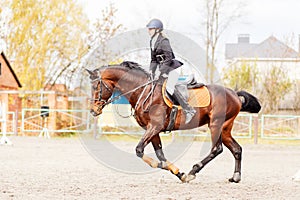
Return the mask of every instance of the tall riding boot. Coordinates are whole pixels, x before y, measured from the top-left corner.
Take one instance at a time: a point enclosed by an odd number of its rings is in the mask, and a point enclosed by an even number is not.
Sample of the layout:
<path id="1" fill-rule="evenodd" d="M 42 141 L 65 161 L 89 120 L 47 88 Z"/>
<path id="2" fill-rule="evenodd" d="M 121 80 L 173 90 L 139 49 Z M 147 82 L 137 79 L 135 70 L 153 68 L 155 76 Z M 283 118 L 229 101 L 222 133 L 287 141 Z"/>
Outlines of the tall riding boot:
<path id="1" fill-rule="evenodd" d="M 193 107 L 188 104 L 185 99 L 180 92 L 181 91 L 178 91 L 175 87 L 175 90 L 173 96 L 181 106 L 182 107 L 186 117 L 185 124 L 189 123 L 193 117 L 195 115 L 196 111 Z"/>

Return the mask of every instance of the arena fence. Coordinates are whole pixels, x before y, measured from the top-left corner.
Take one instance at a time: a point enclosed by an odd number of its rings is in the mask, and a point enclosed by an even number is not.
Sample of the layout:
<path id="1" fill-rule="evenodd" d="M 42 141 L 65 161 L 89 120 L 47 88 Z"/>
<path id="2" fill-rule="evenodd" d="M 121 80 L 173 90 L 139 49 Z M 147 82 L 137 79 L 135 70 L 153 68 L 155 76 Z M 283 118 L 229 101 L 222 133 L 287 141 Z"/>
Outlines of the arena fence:
<path id="1" fill-rule="evenodd" d="M 22 117 L 21 130 L 24 134 L 29 133 L 35 133 L 39 132 L 46 131 L 50 133 L 83 133 L 88 132 L 92 130 L 91 122 L 91 118 L 89 110 L 71 110 L 49 109 L 30 109 L 26 108 L 22 110 Z M 45 114 L 48 116 L 41 116 Z"/>
<path id="2" fill-rule="evenodd" d="M 42 109 L 32 109 L 26 108 L 22 109 L 22 114 L 19 130 L 26 135 L 41 133 L 45 127 L 50 133 L 57 133 L 58 135 L 61 133 L 82 133 L 93 132 L 97 135 L 104 134 L 116 134 L 141 135 L 144 133 L 144 129 L 139 126 L 131 114 L 130 106 L 109 105 L 103 110 L 103 114 L 98 117 L 96 122 L 90 114 L 89 110 L 71 110 L 49 109 L 49 116 L 45 125 L 45 120 L 41 115 Z M 257 139 L 284 140 L 300 140 L 300 116 L 296 115 L 261 115 L 244 113 L 240 113 L 235 120 L 232 133 L 235 138 L 253 138 L 256 144 Z M 175 131 L 171 134 L 188 137 L 207 137 L 210 135 L 207 125 L 196 129 L 181 131 Z M 13 134 L 18 132 L 18 129 L 16 119 L 17 114 L 13 112 L 7 112 L 7 134 Z M 160 135 L 170 135 L 170 133 Z"/>
<path id="3" fill-rule="evenodd" d="M 6 123 L 6 134 L 17 134 L 17 127 L 16 120 L 16 116 L 15 112 L 6 112 L 6 116 L 5 119 L 4 117 L 5 121 L 4 120 L 0 120 L 0 124 L 3 124 L 1 123 Z M 4 131 L 2 130 L 0 132 L 1 133 Z M 2 126 L 0 125 L 0 129 Z"/>
<path id="4" fill-rule="evenodd" d="M 299 140 L 300 138 L 300 116 L 294 115 L 262 115 L 261 118 L 261 138 L 264 139 L 271 139 L 290 140 Z"/>

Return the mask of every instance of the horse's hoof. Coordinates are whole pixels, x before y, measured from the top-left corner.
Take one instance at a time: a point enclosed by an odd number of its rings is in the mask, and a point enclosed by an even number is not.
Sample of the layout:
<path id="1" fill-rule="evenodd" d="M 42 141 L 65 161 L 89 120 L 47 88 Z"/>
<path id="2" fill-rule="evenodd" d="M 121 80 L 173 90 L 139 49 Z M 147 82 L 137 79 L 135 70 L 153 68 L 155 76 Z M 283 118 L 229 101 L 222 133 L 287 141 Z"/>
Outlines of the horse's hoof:
<path id="1" fill-rule="evenodd" d="M 196 178 L 196 175 L 187 174 L 189 175 L 184 174 L 181 179 L 182 182 L 184 183 L 188 183 Z"/>
<path id="2" fill-rule="evenodd" d="M 235 172 L 232 178 L 229 179 L 229 182 L 233 182 L 236 183 L 240 182 L 241 178 L 241 174 L 239 172 Z"/>
<path id="3" fill-rule="evenodd" d="M 186 181 L 187 175 L 184 173 L 183 172 L 180 178 L 180 179 L 184 184 L 186 182 L 185 179 Z"/>

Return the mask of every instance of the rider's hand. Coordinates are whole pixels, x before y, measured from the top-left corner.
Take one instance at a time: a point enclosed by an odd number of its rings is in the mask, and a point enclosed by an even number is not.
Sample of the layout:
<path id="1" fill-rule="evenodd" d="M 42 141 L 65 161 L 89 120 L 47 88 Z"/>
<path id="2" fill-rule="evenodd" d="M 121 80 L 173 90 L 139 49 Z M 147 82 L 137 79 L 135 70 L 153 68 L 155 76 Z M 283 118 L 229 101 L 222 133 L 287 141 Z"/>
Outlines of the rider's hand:
<path id="1" fill-rule="evenodd" d="M 168 74 L 164 73 L 163 72 L 160 76 L 164 78 L 168 78 Z"/>

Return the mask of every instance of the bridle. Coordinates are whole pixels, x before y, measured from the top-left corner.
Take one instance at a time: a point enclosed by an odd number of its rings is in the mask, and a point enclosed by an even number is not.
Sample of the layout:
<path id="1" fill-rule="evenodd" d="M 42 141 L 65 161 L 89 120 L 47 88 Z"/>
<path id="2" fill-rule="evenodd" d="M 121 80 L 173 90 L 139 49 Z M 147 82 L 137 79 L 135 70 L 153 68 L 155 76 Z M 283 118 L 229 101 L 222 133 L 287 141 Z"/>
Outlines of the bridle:
<path id="1" fill-rule="evenodd" d="M 99 94 L 97 99 L 95 98 L 91 98 L 90 101 L 92 101 L 92 102 L 96 100 L 102 102 L 104 102 L 105 105 L 107 102 L 107 100 L 103 99 L 102 96 L 103 86 L 112 94 L 113 92 L 111 88 L 109 88 L 109 86 L 102 80 L 100 72 L 99 73 L 99 74 L 97 78 L 92 80 L 91 79 L 91 83 L 93 87 L 94 92 L 95 91 L 98 89 L 98 85 L 100 85 L 100 90 L 99 88 L 98 94 Z M 99 81 L 95 87 L 93 85 L 95 84 L 93 83 L 97 81 Z"/>
<path id="2" fill-rule="evenodd" d="M 112 98 L 113 91 L 102 79 L 100 71 L 98 73 L 98 77 L 92 80 L 91 81 L 92 85 L 95 85 L 94 84 L 94 82 L 98 81 L 97 85 L 95 87 L 93 86 L 93 90 L 95 91 L 98 89 L 98 85 L 100 85 L 100 87 L 98 93 L 98 98 L 90 98 L 91 103 L 92 102 L 96 101 L 103 102 L 103 103 L 98 105 L 97 107 L 97 111 L 99 111 L 103 109 L 103 107 L 111 103 L 116 100 L 121 98 L 121 97 L 131 93 L 150 84 L 152 84 L 157 81 L 152 79 L 149 81 L 131 90 L 124 93 L 122 93 Z M 111 94 L 110 98 L 106 100 L 102 98 L 103 86 L 104 86 L 106 90 L 108 90 Z M 137 103 L 138 104 L 141 97 L 144 92 L 140 95 L 140 97 Z M 146 99 L 147 99 L 149 95 L 148 95 Z M 94 93 L 93 95 L 95 95 Z"/>

